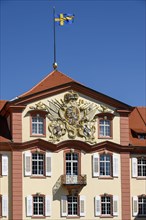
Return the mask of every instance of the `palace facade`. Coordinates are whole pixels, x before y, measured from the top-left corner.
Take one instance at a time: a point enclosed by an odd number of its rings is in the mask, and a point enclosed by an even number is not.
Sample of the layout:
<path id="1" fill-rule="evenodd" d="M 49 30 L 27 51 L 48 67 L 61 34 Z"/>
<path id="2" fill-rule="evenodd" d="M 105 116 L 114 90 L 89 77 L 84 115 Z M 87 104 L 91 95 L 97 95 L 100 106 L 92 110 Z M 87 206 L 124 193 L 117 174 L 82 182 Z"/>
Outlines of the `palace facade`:
<path id="1" fill-rule="evenodd" d="M 70 218 L 89 220 L 111 219 L 116 220 L 135 220 L 146 219 L 146 107 L 133 107 L 86 87 L 58 71 L 56 69 L 30 90 L 11 101 L 0 101 L 0 218 L 3 220 L 28 220 L 32 219 L 36 220 L 40 219 L 63 220 Z"/>

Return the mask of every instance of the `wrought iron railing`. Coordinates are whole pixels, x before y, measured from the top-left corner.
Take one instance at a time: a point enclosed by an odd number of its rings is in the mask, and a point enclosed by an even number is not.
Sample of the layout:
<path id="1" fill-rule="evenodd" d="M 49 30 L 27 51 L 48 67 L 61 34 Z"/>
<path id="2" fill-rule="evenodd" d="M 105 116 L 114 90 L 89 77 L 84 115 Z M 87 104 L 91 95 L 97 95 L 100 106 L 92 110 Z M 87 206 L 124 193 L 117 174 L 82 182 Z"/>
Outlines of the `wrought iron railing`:
<path id="1" fill-rule="evenodd" d="M 87 179 L 86 175 L 62 175 L 61 177 L 61 181 L 63 185 L 86 185 L 87 183 Z"/>

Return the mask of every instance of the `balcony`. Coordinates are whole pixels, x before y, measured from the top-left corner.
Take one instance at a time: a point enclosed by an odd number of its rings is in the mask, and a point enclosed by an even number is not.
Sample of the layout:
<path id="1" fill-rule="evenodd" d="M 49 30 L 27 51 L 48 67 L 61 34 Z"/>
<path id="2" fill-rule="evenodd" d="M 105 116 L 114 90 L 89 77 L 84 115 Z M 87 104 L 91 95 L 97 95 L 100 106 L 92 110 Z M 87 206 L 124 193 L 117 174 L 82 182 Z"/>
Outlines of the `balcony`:
<path id="1" fill-rule="evenodd" d="M 71 189 L 71 191 L 74 190 L 79 191 L 87 184 L 87 180 L 86 175 L 62 175 L 61 177 L 61 181 L 62 185 L 70 191 Z"/>

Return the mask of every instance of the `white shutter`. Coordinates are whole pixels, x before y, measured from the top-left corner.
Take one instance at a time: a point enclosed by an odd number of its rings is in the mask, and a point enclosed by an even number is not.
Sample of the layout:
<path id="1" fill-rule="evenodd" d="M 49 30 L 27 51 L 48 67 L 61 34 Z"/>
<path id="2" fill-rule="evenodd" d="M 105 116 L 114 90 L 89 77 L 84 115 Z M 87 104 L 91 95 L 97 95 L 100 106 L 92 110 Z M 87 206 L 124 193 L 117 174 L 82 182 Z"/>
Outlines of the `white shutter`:
<path id="1" fill-rule="evenodd" d="M 2 155 L 2 176 L 7 176 L 8 174 L 8 156 L 6 155 Z"/>
<path id="2" fill-rule="evenodd" d="M 113 214 L 114 216 L 118 216 L 118 196 L 114 195 L 113 198 Z"/>
<path id="3" fill-rule="evenodd" d="M 26 199 L 27 201 L 27 216 L 32 216 L 33 214 L 33 198 L 30 194 L 29 197 L 28 195 Z"/>
<path id="4" fill-rule="evenodd" d="M 45 216 L 51 216 L 51 196 L 47 195 L 45 197 Z"/>
<path id="5" fill-rule="evenodd" d="M 2 215 L 3 217 L 7 217 L 8 215 L 8 196 L 6 195 L 2 195 Z"/>
<path id="6" fill-rule="evenodd" d="M 51 160 L 51 158 L 52 154 L 50 152 L 46 152 L 46 176 L 51 176 L 52 174 Z"/>
<path id="7" fill-rule="evenodd" d="M 85 196 L 81 195 L 80 198 L 80 215 L 81 217 L 85 216 Z"/>
<path id="8" fill-rule="evenodd" d="M 113 175 L 114 177 L 118 177 L 119 175 L 119 156 L 118 158 L 119 155 L 114 153 L 113 156 Z"/>
<path id="9" fill-rule="evenodd" d="M 25 152 L 25 176 L 31 176 L 31 165 L 32 167 L 31 162 L 31 152 Z"/>
<path id="10" fill-rule="evenodd" d="M 100 216 L 101 214 L 101 200 L 100 196 L 96 196 L 95 199 L 95 216 Z"/>
<path id="11" fill-rule="evenodd" d="M 138 197 L 137 196 L 133 196 L 133 216 L 137 216 L 138 214 Z"/>
<path id="12" fill-rule="evenodd" d="M 137 175 L 137 158 L 132 158 L 132 177 L 137 177 L 138 173 Z"/>
<path id="13" fill-rule="evenodd" d="M 64 217 L 62 216 L 67 216 L 67 196 L 62 196 L 61 199 L 61 216 Z"/>
<path id="14" fill-rule="evenodd" d="M 98 177 L 99 175 L 99 155 L 100 154 L 96 153 L 94 154 L 93 155 L 93 177 Z"/>

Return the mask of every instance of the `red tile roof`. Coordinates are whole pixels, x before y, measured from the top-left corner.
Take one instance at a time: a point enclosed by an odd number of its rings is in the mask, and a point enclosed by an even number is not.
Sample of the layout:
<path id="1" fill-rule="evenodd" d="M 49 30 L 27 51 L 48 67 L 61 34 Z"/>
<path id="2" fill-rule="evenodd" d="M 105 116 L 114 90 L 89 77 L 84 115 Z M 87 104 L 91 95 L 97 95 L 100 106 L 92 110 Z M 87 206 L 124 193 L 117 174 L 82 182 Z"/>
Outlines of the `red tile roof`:
<path id="1" fill-rule="evenodd" d="M 7 101 L 5 100 L 0 100 L 0 112 L 2 108 L 3 108 Z"/>
<path id="2" fill-rule="evenodd" d="M 131 130 L 130 133 L 130 141 L 132 145 L 146 146 L 146 139 L 142 140 L 135 137 L 133 137 L 132 132 L 133 130 L 136 133 L 140 134 L 141 133 L 146 133 L 146 107 L 136 107 L 132 112 L 130 115 L 129 120 L 129 126 Z"/>
<path id="3" fill-rule="evenodd" d="M 56 70 L 55 70 L 49 74 L 41 81 L 37 84 L 31 89 L 25 93 L 19 96 L 19 97 L 23 97 L 33 94 L 43 91 L 43 90 L 47 90 L 47 89 L 55 87 L 61 85 L 71 82 L 77 82 L 75 81 L 69 77 L 62 73 Z"/>

